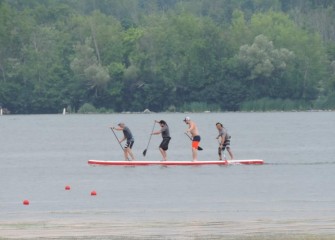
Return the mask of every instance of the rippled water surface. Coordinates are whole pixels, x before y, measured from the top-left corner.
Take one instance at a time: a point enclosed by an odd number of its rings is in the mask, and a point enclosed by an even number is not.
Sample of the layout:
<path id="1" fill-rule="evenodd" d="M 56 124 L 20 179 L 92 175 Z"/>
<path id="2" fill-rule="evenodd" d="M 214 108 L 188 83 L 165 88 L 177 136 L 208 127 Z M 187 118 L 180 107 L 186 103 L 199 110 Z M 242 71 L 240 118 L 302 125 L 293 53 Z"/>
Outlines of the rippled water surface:
<path id="1" fill-rule="evenodd" d="M 222 238 L 242 238 L 264 235 L 286 239 L 287 235 L 294 236 L 315 235 L 320 239 L 333 239 L 335 222 L 335 112 L 294 112 L 288 113 L 206 113 L 189 115 L 198 125 L 202 139 L 201 145 L 204 149 L 199 155 L 199 160 L 217 160 L 216 122 L 221 121 L 232 135 L 231 146 L 237 159 L 263 159 L 267 164 L 260 166 L 234 166 L 168 167 L 150 166 L 142 167 L 88 166 L 88 159 L 123 160 L 123 154 L 112 132 L 108 127 L 122 121 L 129 126 L 135 137 L 134 152 L 138 160 L 161 160 L 158 146 L 161 140 L 161 136 L 152 136 L 145 159 L 142 154 L 147 145 L 154 120 L 164 119 L 169 123 L 172 138 L 168 155 L 169 160 L 191 160 L 190 140 L 184 135 L 186 125 L 182 120 L 186 114 L 127 114 L 93 115 L 18 115 L 0 116 L 0 237 L 26 238 L 31 237 L 86 237 L 99 239 L 105 237 L 150 238 Z M 29 207 L 22 204 L 24 199 L 31 201 Z M 65 191 L 66 184 L 71 186 L 71 191 Z M 95 189 L 97 196 L 89 195 Z"/>

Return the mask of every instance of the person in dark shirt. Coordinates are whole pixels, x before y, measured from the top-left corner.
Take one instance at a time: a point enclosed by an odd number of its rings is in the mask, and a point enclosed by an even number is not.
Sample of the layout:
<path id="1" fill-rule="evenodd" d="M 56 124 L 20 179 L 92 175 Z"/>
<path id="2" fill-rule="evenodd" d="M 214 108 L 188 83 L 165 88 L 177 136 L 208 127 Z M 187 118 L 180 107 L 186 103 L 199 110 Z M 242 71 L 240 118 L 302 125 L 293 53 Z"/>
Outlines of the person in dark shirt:
<path id="1" fill-rule="evenodd" d="M 132 160 L 135 160 L 135 158 L 132 152 L 132 148 L 134 143 L 134 138 L 131 131 L 130 130 L 124 123 L 119 123 L 118 126 L 120 127 L 114 127 L 112 128 L 118 131 L 123 131 L 124 137 L 120 140 L 119 141 L 120 143 L 126 140 L 126 143 L 123 148 L 124 150 L 124 152 L 125 160 L 129 160 L 129 154 Z"/>
<path id="2" fill-rule="evenodd" d="M 159 144 L 159 149 L 163 157 L 163 161 L 166 161 L 167 159 L 167 155 L 166 151 L 168 150 L 168 146 L 171 139 L 170 134 L 169 127 L 165 121 L 164 120 L 160 120 L 160 121 L 155 120 L 155 122 L 160 124 L 161 128 L 160 130 L 152 133 L 152 135 L 156 135 L 161 134 L 163 139 L 160 145 Z"/>

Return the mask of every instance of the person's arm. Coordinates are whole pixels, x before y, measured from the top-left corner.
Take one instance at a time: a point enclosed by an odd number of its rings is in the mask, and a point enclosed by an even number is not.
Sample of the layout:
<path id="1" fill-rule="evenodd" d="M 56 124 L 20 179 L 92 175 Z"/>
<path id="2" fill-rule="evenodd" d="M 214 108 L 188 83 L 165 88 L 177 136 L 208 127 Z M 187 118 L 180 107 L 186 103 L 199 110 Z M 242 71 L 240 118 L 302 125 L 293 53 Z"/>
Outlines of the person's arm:
<path id="1" fill-rule="evenodd" d="M 152 131 L 151 135 L 156 135 L 161 134 L 162 131 L 160 129 L 159 131 L 153 132 Z M 159 123 L 161 121 L 155 120 L 155 123 Z"/>
<path id="2" fill-rule="evenodd" d="M 157 135 L 161 134 L 161 130 L 154 132 L 152 132 L 152 135 Z"/>
<path id="3" fill-rule="evenodd" d="M 113 129 L 118 131 L 122 131 L 124 129 L 120 127 L 110 127 Z M 125 135 L 120 141 L 119 139 L 120 144 L 122 142 L 126 139 Z"/>
<path id="4" fill-rule="evenodd" d="M 124 129 L 120 127 L 115 127 L 111 126 L 110 128 L 111 128 L 118 131 L 122 131 Z"/>
<path id="5" fill-rule="evenodd" d="M 120 141 L 119 139 L 120 144 L 122 142 L 126 139 L 125 135 Z"/>

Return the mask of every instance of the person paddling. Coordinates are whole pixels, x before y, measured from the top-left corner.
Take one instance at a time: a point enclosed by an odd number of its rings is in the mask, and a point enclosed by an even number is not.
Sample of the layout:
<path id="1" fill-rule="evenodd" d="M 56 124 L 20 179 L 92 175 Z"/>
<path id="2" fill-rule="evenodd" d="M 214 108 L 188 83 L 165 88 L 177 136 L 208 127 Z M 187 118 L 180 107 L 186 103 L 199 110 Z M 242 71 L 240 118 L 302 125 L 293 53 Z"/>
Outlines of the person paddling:
<path id="1" fill-rule="evenodd" d="M 190 117 L 186 117 L 184 120 L 185 123 L 189 125 L 189 127 L 186 131 L 186 133 L 190 133 L 192 137 L 192 153 L 193 161 L 197 161 L 197 153 L 199 145 L 201 138 L 199 134 L 198 128 L 197 128 L 196 124 L 192 121 L 191 121 Z"/>
<path id="2" fill-rule="evenodd" d="M 111 128 L 119 131 L 123 131 L 124 136 L 120 141 L 119 139 L 119 143 L 124 142 L 122 141 L 126 140 L 126 145 L 125 143 L 123 150 L 124 148 L 124 154 L 125 160 L 129 160 L 129 154 L 132 160 L 135 160 L 135 158 L 132 152 L 132 148 L 134 143 L 134 139 L 132 134 L 129 128 L 123 123 L 119 123 L 117 128 L 113 127 Z"/>
<path id="3" fill-rule="evenodd" d="M 222 160 L 222 153 L 226 148 L 230 156 L 231 160 L 235 158 L 234 157 L 230 146 L 230 140 L 231 136 L 229 135 L 227 131 L 219 121 L 217 124 L 216 122 L 216 127 L 218 130 L 219 134 L 216 139 L 220 140 L 219 141 L 219 149 L 218 147 L 219 160 Z"/>
<path id="4" fill-rule="evenodd" d="M 161 134 L 163 139 L 160 145 L 159 144 L 159 149 L 163 157 L 163 161 L 166 161 L 167 159 L 167 155 L 166 151 L 168 150 L 168 146 L 171 139 L 170 134 L 169 127 L 165 121 L 164 120 L 160 120 L 160 121 L 155 120 L 155 122 L 160 124 L 161 128 L 160 130 L 152 133 L 152 135 L 156 135 Z"/>

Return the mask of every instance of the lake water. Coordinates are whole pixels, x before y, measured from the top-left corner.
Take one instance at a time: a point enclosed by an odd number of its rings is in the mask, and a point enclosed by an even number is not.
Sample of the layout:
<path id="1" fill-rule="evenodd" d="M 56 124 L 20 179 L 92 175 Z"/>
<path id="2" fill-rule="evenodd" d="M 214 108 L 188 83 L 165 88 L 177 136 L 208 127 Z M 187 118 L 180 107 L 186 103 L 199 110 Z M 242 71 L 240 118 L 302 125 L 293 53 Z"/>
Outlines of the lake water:
<path id="1" fill-rule="evenodd" d="M 111 238 L 172 239 L 255 239 L 259 236 L 269 236 L 273 239 L 287 239 L 294 236 L 318 236 L 314 239 L 335 239 L 335 233 L 335 123 L 335 112 L 277 112 L 273 113 L 206 113 L 189 115 L 198 125 L 202 139 L 201 146 L 205 149 L 197 155 L 199 160 L 217 160 L 216 122 L 221 121 L 232 136 L 231 145 L 236 159 L 262 159 L 267 163 L 261 166 L 237 166 L 166 167 L 152 166 L 140 167 L 88 166 L 88 159 L 123 160 L 123 153 L 112 132 L 108 127 L 122 121 L 131 128 L 135 138 L 133 152 L 138 160 L 162 160 L 158 148 L 161 136 L 153 135 L 145 159 L 142 154 L 147 145 L 154 120 L 165 119 L 169 125 L 172 137 L 168 154 L 169 160 L 191 160 L 191 142 L 184 134 L 187 127 L 182 120 L 186 115 L 181 113 L 84 115 L 16 115 L 0 116 L 0 238 L 86 238 L 107 239 Z M 31 201 L 29 207 L 22 204 L 24 199 Z M 65 191 L 65 185 L 71 185 L 71 191 Z M 97 196 L 89 195 L 95 189 Z M 123 136 L 117 132 L 118 138 Z"/>

